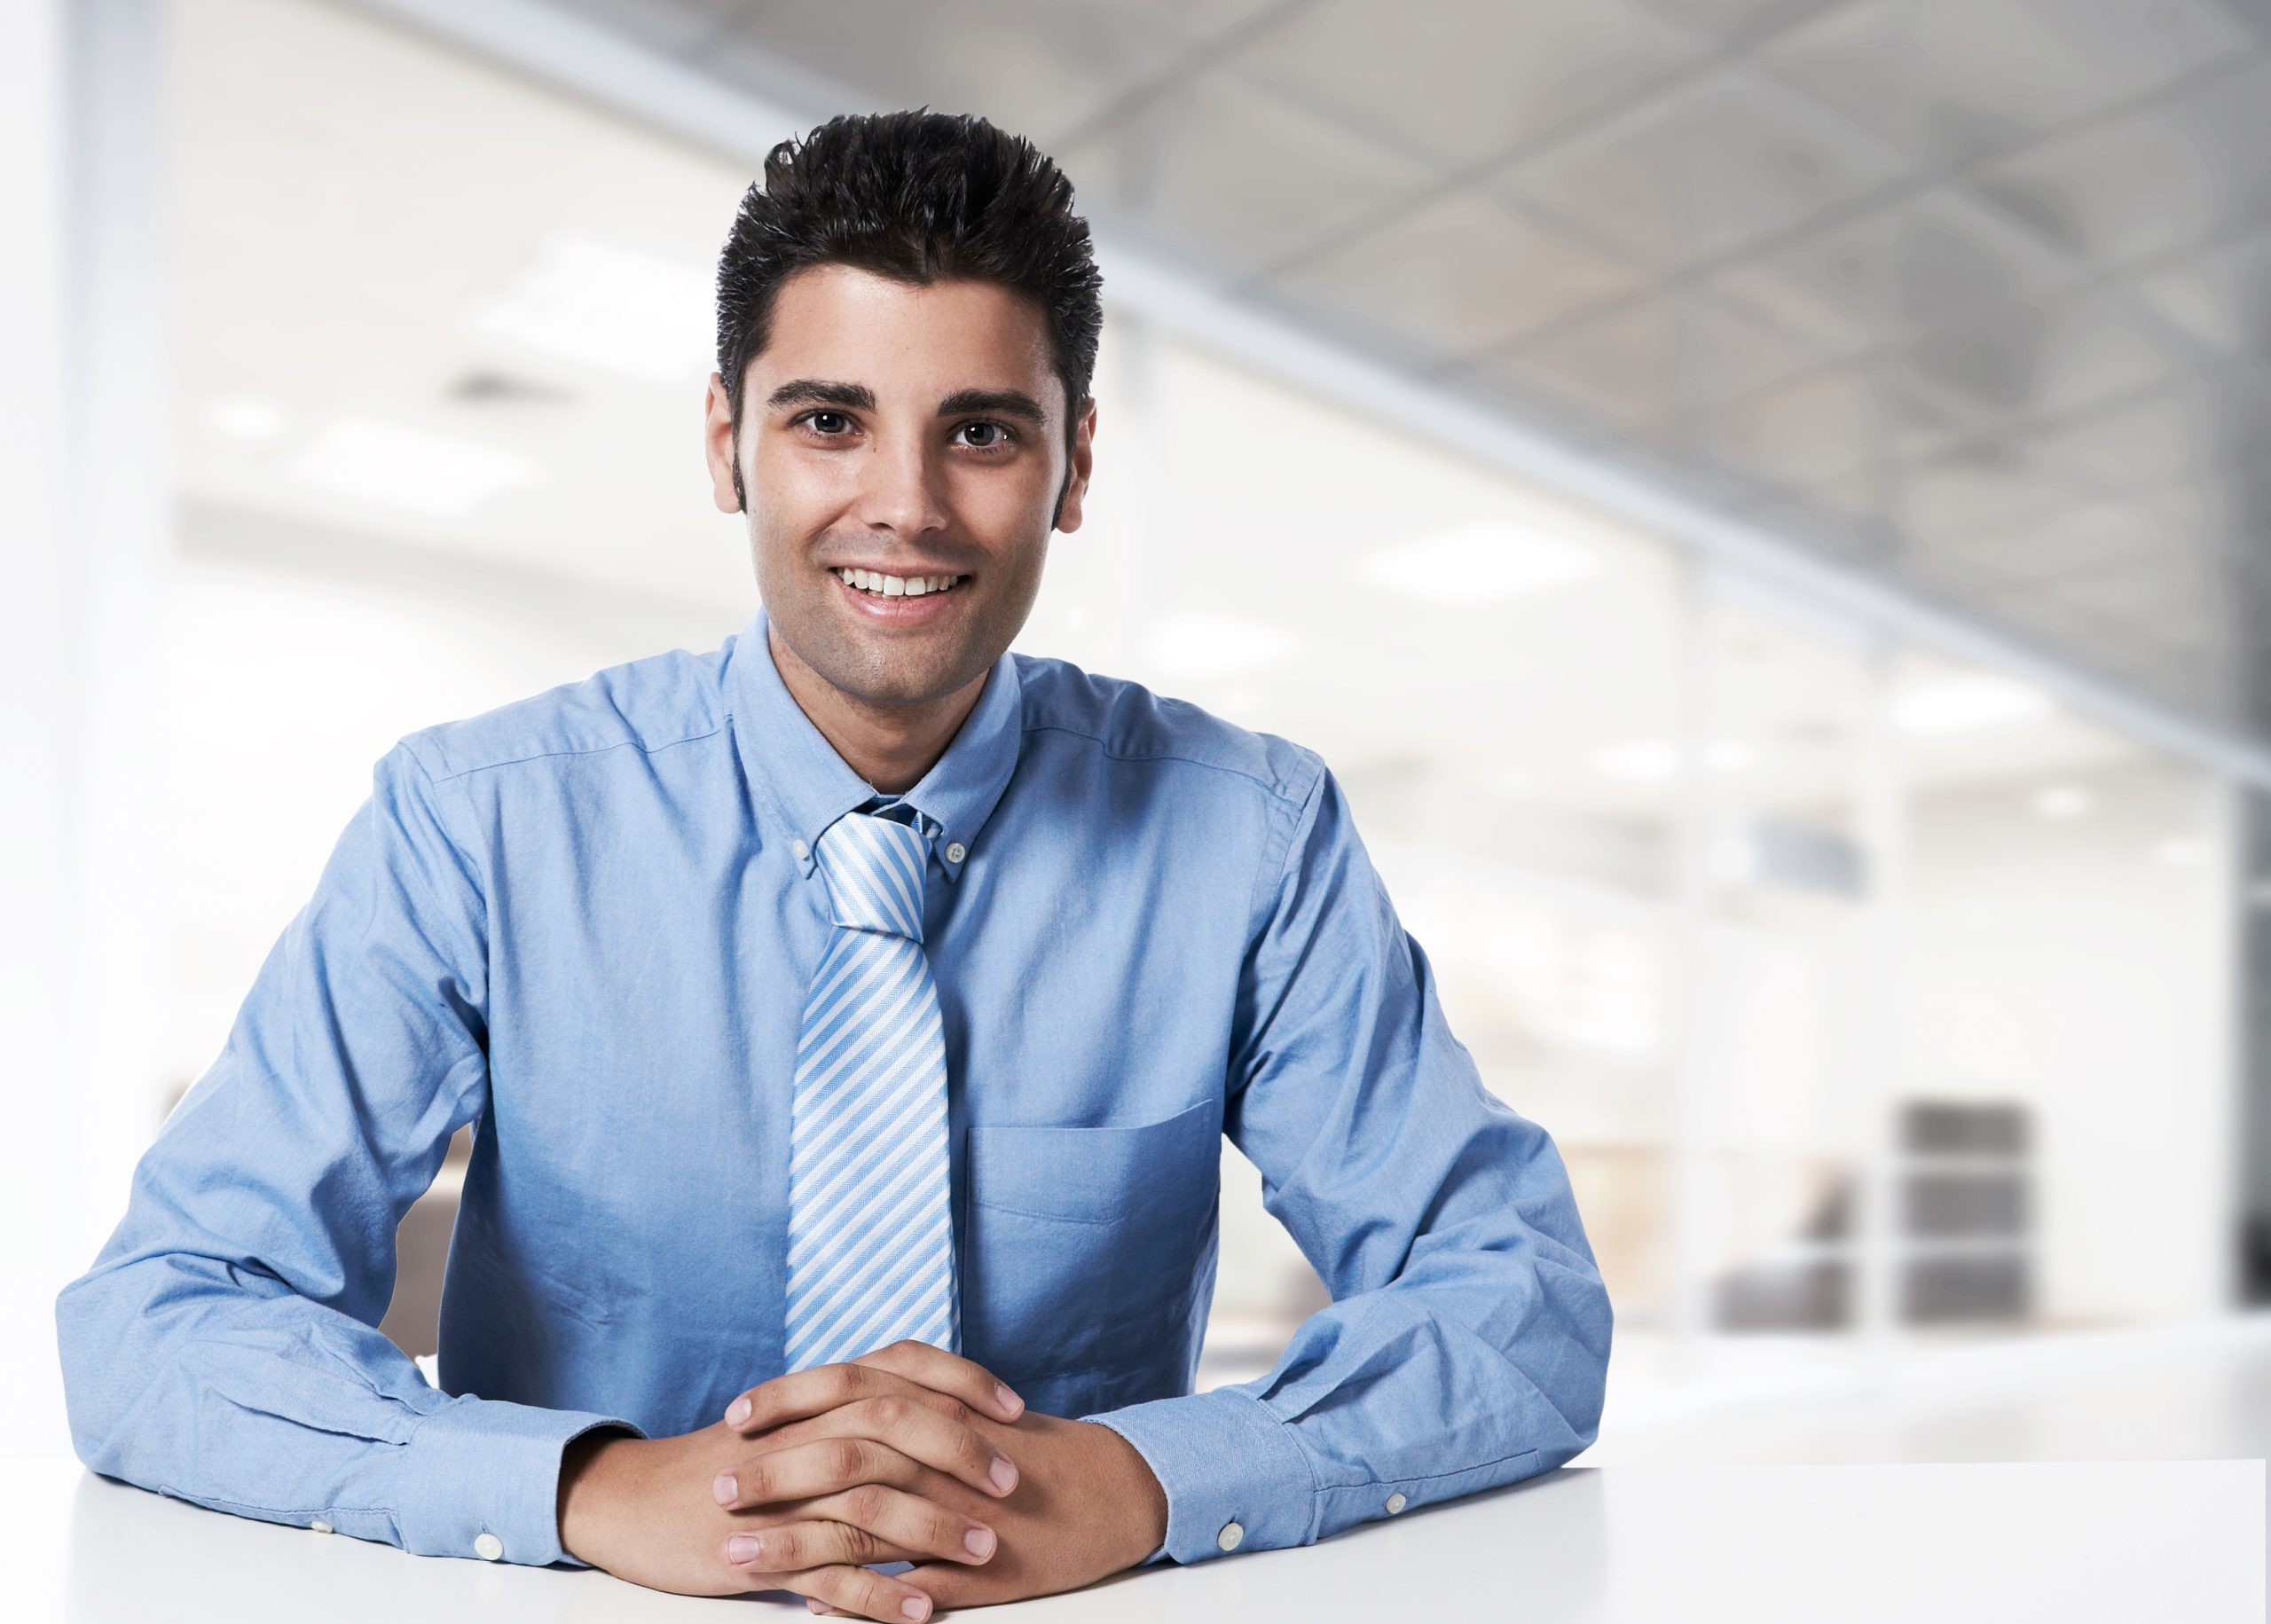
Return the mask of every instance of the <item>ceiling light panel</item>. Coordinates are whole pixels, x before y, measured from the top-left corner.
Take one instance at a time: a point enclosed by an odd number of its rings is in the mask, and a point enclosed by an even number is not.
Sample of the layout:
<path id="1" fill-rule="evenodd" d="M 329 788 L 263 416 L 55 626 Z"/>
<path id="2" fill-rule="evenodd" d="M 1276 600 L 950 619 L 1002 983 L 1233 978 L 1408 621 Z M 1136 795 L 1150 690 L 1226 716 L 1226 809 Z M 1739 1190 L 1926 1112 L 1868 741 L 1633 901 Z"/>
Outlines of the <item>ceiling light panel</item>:
<path id="1" fill-rule="evenodd" d="M 1479 522 L 1401 543 L 1369 556 L 1356 566 L 1359 576 L 1412 597 L 1446 604 L 1495 604 L 1587 578 L 1602 568 L 1599 552 L 1583 542 L 1544 529 L 1499 522 Z"/>
<path id="2" fill-rule="evenodd" d="M 367 506 L 433 517 L 455 517 L 468 514 L 503 491 L 537 482 L 540 470 L 524 459 L 468 440 L 370 419 L 350 417 L 326 424 L 285 470 L 299 484 Z"/>
<path id="3" fill-rule="evenodd" d="M 658 385 L 699 382 L 712 367 L 714 286 L 708 269 L 573 234 L 558 234 L 546 240 L 537 258 L 492 300 L 470 312 L 463 326 L 468 337 Z"/>
<path id="4" fill-rule="evenodd" d="M 2054 710 L 2049 696 L 2030 685 L 2006 679 L 1982 675 L 1956 677 L 1912 687 L 1894 699 L 1892 712 L 1894 723 L 1903 732 L 1917 735 L 1943 735 L 2021 725 L 2044 718 Z"/>

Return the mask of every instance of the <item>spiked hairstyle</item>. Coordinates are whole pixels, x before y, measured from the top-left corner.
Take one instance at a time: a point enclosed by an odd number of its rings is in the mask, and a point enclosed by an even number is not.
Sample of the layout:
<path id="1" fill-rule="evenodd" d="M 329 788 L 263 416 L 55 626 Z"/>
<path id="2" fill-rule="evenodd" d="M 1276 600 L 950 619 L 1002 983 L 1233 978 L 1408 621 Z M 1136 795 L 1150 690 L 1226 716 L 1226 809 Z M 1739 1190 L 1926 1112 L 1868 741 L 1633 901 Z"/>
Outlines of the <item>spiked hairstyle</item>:
<path id="1" fill-rule="evenodd" d="M 739 445 L 744 374 L 767 341 L 777 289 L 791 274 L 815 264 L 837 263 L 920 286 L 956 278 L 992 281 L 1032 300 L 1044 318 L 1057 374 L 1065 387 L 1068 461 L 1077 420 L 1088 404 L 1101 326 L 1101 273 L 1093 263 L 1088 224 L 1072 211 L 1073 186 L 1052 161 L 1026 141 L 973 115 L 925 110 L 839 116 L 772 149 L 761 177 L 743 196 L 720 258 L 717 284 L 717 360 L 727 396 L 735 443 Z M 735 490 L 747 506 L 736 457 Z"/>

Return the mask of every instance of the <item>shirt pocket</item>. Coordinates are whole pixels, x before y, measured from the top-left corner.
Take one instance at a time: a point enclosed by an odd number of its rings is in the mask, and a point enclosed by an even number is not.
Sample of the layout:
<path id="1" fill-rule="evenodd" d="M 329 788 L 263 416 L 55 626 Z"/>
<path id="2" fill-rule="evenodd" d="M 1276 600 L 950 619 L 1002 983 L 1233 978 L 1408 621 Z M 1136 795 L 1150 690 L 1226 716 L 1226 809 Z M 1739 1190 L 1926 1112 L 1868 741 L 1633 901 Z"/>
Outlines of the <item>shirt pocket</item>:
<path id="1" fill-rule="evenodd" d="M 1071 1390 L 1157 1390 L 1162 1397 L 1186 1388 L 1206 1299 L 1211 1294 L 1220 1163 L 1221 1102 L 1209 1098 L 1163 1120 L 1125 1127 L 972 1123 L 967 1160 L 963 1327 L 965 1351 L 1011 1383 L 1065 1378 Z M 1047 1408 L 1041 1398 L 1027 1392 L 1027 1402 Z"/>

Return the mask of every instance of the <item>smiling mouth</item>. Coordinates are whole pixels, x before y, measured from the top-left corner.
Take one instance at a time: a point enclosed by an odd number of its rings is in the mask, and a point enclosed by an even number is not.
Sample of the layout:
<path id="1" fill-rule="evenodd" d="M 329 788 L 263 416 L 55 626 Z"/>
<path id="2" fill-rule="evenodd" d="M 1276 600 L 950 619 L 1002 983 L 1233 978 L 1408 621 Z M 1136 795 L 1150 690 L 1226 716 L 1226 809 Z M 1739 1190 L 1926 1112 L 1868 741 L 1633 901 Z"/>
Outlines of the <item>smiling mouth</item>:
<path id="1" fill-rule="evenodd" d="M 847 586 L 874 599 L 912 598 L 939 594 L 957 589 L 970 577 L 967 575 L 894 576 L 859 568 L 841 568 L 829 570 Z"/>

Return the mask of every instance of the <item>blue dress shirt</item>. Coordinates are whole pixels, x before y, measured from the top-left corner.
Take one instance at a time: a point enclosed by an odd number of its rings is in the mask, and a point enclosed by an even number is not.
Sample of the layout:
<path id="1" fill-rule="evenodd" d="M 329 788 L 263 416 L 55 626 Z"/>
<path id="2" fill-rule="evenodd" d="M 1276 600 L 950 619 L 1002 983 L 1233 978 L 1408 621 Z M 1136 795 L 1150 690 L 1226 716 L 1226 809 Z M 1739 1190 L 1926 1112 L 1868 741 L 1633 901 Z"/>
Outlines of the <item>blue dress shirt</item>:
<path id="1" fill-rule="evenodd" d="M 565 1442 L 610 1421 L 654 1437 L 700 1428 L 782 1365 L 790 1091 L 804 992 L 832 925 L 813 848 L 831 821 L 876 793 L 835 753 L 779 679 L 762 613 L 711 654 L 672 651 L 401 740 L 256 978 L 224 1047 L 139 1161 L 124 1220 L 57 1309 L 75 1447 L 95 1471 L 211 1507 L 448 1554 L 557 1562 L 556 1479 Z M 1569 1459 L 1596 1437 L 1613 1315 L 1548 1133 L 1490 1095 L 1443 1018 L 1428 958 L 1399 923 L 1333 776 L 1314 751 L 1065 662 L 1004 652 L 950 747 L 904 798 L 936 826 L 924 938 L 944 1016 L 964 1353 L 1012 1384 L 1034 1409 L 1109 1424 L 1144 1455 L 1167 1493 L 1173 1559 L 1301 1544 L 1383 1514 L 1528 1476 Z M 1215 1273 L 1219 1146 L 1225 1133 L 1261 1171 L 1265 1196 L 1332 1292 L 1265 1378 L 1191 1393 Z M 390 1300 L 397 1226 L 463 1124 L 477 1122 L 440 1310 L 439 1391 L 374 1328 Z"/>

